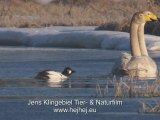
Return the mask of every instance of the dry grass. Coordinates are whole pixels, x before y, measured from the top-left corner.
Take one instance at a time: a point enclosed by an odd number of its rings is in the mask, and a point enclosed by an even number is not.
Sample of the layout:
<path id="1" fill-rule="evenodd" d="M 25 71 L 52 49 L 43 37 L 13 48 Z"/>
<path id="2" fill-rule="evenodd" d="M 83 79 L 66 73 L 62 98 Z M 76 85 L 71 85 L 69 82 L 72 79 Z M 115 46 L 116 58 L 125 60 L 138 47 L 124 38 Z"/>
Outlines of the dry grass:
<path id="1" fill-rule="evenodd" d="M 122 0 L 118 3 L 117 0 L 90 0 L 90 2 L 87 2 L 87 0 L 84 0 L 76 2 L 75 3 L 69 2 L 65 4 L 60 2 L 61 3 L 54 3 L 46 5 L 42 5 L 34 2 L 31 0 L 0 0 L 0 26 L 3 27 L 14 27 L 12 26 L 21 27 L 38 27 L 54 25 L 79 26 L 77 25 L 96 25 L 101 26 L 97 29 L 119 30 L 117 31 L 129 31 L 129 22 L 133 13 L 143 10 L 150 10 L 156 13 L 157 14 L 159 14 L 159 6 L 153 2 L 147 3 L 146 0 Z M 154 28 L 154 33 L 156 33 L 155 30 Z"/>
<path id="2" fill-rule="evenodd" d="M 108 83 L 105 84 L 104 88 L 101 88 L 100 84 L 98 82 L 96 85 L 96 97 L 108 97 L 109 96 L 109 92 L 108 89 L 109 91 Z"/>
<path id="3" fill-rule="evenodd" d="M 110 96 L 119 97 L 124 97 L 122 98 L 129 97 L 155 97 L 160 96 L 160 89 L 159 78 L 158 78 L 155 80 L 140 80 L 136 78 L 126 77 L 118 79 L 114 76 L 112 80 L 111 78 L 105 85 L 101 86 L 99 85 L 101 84 L 97 83 L 96 88 L 96 96 L 99 97 L 112 97 Z M 115 86 L 113 87 L 108 87 L 110 86 Z M 109 92 L 112 91 L 111 93 Z"/>
<path id="4" fill-rule="evenodd" d="M 147 102 L 140 101 L 142 105 L 142 108 L 138 111 L 141 113 L 154 113 L 159 114 L 160 112 L 160 102 L 158 101 L 151 102 L 147 103 Z"/>
<path id="5" fill-rule="evenodd" d="M 26 2 L 15 0 L 8 0 L 8 2 L 3 1 L 1 0 L 0 3 L 0 26 L 5 27 L 13 26 L 20 27 L 37 27 L 55 25 L 65 25 L 69 26 L 74 25 L 99 25 L 104 22 L 105 17 L 104 17 L 101 15 L 96 16 L 96 12 L 93 12 L 93 10 L 91 7 L 83 5 L 84 6 L 76 6 L 76 5 L 72 7 L 68 4 L 65 5 L 60 3 L 59 4 L 55 4 L 43 5 L 32 2 L 33 1 Z"/>

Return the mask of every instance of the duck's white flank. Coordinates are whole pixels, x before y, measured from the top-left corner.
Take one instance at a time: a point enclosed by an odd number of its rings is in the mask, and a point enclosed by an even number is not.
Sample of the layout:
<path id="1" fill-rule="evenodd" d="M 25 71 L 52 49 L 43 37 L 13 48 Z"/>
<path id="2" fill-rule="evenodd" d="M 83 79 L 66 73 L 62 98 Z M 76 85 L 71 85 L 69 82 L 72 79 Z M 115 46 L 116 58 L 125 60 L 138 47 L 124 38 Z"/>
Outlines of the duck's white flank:
<path id="1" fill-rule="evenodd" d="M 67 80 L 68 77 L 64 75 L 61 73 L 53 71 L 46 71 L 48 72 L 45 72 L 49 74 L 45 76 L 49 77 L 48 78 L 48 82 L 62 82 L 66 80 Z"/>

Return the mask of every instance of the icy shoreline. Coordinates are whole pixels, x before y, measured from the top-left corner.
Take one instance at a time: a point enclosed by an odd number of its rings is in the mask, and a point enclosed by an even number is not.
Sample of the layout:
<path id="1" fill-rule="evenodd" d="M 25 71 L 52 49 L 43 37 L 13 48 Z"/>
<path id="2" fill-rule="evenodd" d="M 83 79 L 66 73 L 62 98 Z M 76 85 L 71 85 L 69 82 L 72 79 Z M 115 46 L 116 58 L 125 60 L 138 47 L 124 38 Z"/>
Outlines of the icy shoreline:
<path id="1" fill-rule="evenodd" d="M 45 47 L 57 47 L 78 48 L 90 48 L 113 50 L 128 50 L 130 49 L 129 40 L 129 33 L 110 31 L 97 31 L 95 30 L 96 26 L 87 27 L 89 26 L 73 27 L 65 27 L 59 26 L 57 27 L 36 28 L 0 28 L 0 45 L 3 46 L 12 46 L 10 45 L 19 46 L 24 46 Z M 156 51 L 160 50 L 160 37 L 156 36 L 149 35 L 145 35 L 146 42 L 148 50 L 152 51 Z"/>

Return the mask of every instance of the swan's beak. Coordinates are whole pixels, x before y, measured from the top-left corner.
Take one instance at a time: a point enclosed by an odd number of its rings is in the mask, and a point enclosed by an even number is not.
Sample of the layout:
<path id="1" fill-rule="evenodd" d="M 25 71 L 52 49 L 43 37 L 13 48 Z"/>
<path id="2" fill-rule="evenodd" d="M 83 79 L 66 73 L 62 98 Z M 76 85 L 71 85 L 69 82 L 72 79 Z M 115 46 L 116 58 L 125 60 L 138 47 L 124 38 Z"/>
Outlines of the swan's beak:
<path id="1" fill-rule="evenodd" d="M 157 16 L 153 14 L 149 15 L 144 15 L 145 20 L 148 22 L 149 22 L 152 21 L 150 22 L 158 21 L 159 20 Z"/>

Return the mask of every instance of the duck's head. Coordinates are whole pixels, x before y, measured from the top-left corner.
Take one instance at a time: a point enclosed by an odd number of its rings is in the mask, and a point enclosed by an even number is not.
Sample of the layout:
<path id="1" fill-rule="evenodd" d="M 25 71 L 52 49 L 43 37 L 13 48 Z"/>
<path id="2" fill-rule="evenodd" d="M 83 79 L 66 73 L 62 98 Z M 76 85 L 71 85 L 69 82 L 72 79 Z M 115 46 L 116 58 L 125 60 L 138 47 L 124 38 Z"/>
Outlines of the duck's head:
<path id="1" fill-rule="evenodd" d="M 71 67 L 66 67 L 62 73 L 62 74 L 66 76 L 70 76 L 71 74 L 75 72 L 75 71 L 70 68 Z"/>
<path id="2" fill-rule="evenodd" d="M 132 22 L 134 22 L 138 24 L 146 23 L 147 22 L 152 22 L 160 20 L 159 19 L 155 14 L 149 11 L 141 11 L 143 12 L 138 12 L 134 14 L 132 18 Z"/>

